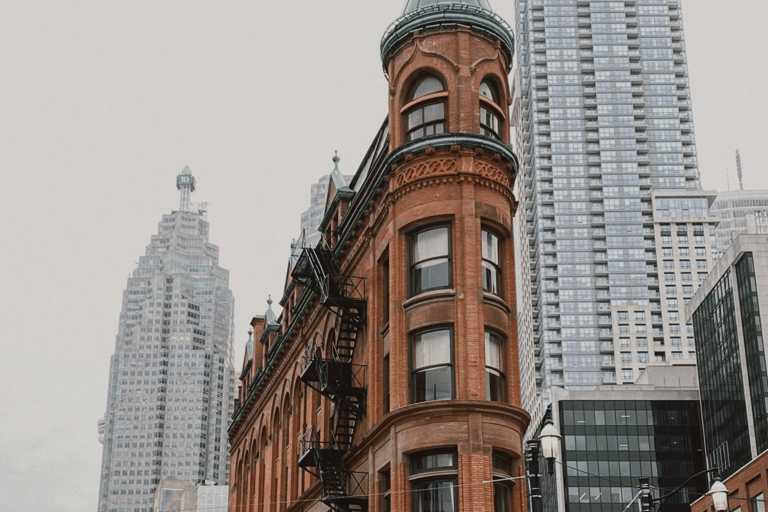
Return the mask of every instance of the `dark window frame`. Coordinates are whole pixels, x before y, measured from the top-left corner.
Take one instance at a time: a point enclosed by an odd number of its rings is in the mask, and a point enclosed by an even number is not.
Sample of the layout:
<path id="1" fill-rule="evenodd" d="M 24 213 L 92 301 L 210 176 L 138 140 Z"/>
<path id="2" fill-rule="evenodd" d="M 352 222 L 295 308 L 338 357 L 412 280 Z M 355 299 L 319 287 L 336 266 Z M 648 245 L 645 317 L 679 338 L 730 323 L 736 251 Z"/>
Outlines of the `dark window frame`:
<path id="1" fill-rule="evenodd" d="M 444 289 L 450 289 L 453 285 L 452 231 L 452 227 L 450 223 L 440 223 L 425 226 L 411 232 L 408 237 L 409 290 L 409 296 L 412 297 L 431 290 Z M 417 261 L 414 254 L 417 240 L 419 236 L 428 232 L 440 229 L 447 229 L 447 254 L 423 259 Z M 417 265 L 430 261 L 438 260 L 443 258 L 447 259 L 448 270 L 447 275 L 447 284 L 438 286 L 432 286 L 425 288 L 417 288 L 417 279 L 416 277 Z"/>
<path id="2" fill-rule="evenodd" d="M 405 133 L 405 142 L 419 139 L 427 136 L 440 134 L 446 132 L 448 116 L 448 92 L 444 81 L 433 73 L 425 73 L 417 78 L 413 83 L 409 92 L 406 102 L 401 111 Z M 442 89 L 438 91 L 431 91 L 416 97 L 419 86 L 426 80 L 431 78 L 440 83 Z M 427 108 L 439 105 L 442 109 L 442 114 L 431 115 Z M 414 121 L 414 114 L 420 113 L 419 119 Z"/>
<path id="3" fill-rule="evenodd" d="M 456 396 L 455 348 L 454 337 L 454 330 L 452 325 L 443 325 L 439 326 L 435 326 L 413 332 L 409 336 L 409 371 L 410 403 L 418 403 L 436 401 L 453 400 Z M 428 334 L 443 331 L 448 332 L 450 361 L 447 363 L 434 364 L 418 367 L 415 366 L 415 357 L 414 346 L 418 337 Z M 441 369 L 446 367 L 450 372 L 450 397 L 437 399 L 437 398 L 427 399 L 426 391 L 423 399 L 419 394 L 417 384 L 417 378 L 422 374 Z"/>

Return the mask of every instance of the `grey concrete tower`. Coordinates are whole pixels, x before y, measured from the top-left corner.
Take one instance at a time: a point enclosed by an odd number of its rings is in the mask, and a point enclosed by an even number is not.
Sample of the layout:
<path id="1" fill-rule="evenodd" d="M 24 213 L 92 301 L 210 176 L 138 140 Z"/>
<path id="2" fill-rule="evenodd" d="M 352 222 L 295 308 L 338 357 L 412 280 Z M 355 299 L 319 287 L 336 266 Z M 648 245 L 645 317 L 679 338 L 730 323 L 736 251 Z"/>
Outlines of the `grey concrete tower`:
<path id="1" fill-rule="evenodd" d="M 152 512 L 156 488 L 163 477 L 171 477 L 194 482 L 211 481 L 228 486 L 229 470 L 229 450 L 227 430 L 233 407 L 234 381 L 232 332 L 234 301 L 228 286 L 229 272 L 218 265 L 219 248 L 208 242 L 209 226 L 201 207 L 193 212 L 190 194 L 194 189 L 194 177 L 186 167 L 176 181 L 181 194 L 180 210 L 163 216 L 157 233 L 129 277 L 123 299 L 114 354 L 111 358 L 108 396 L 105 416 L 99 422 L 99 439 L 103 444 L 98 512 Z"/>
<path id="2" fill-rule="evenodd" d="M 520 339 L 533 338 L 536 387 L 540 392 L 555 384 L 572 389 L 591 389 L 603 383 L 628 383 L 637 378 L 637 365 L 624 371 L 619 355 L 620 324 L 628 316 L 627 328 L 635 335 L 634 319 L 641 319 L 648 336 L 638 336 L 653 347 L 652 332 L 666 328 L 667 301 L 659 284 L 660 232 L 672 224 L 691 229 L 690 242 L 704 227 L 701 244 L 710 259 L 708 195 L 699 193 L 700 188 L 693 129 L 684 38 L 679 0 L 516 0 L 516 22 L 518 70 L 514 85 L 513 121 L 521 169 L 518 183 L 521 201 L 516 227 L 519 237 L 516 246 L 527 248 L 531 284 L 520 292 L 518 307 L 530 306 L 531 314 L 522 315 Z M 672 197 L 655 197 L 658 191 L 678 191 Z M 661 333 L 660 340 L 668 353 L 669 337 Z M 682 317 L 679 307 L 673 316 Z"/>

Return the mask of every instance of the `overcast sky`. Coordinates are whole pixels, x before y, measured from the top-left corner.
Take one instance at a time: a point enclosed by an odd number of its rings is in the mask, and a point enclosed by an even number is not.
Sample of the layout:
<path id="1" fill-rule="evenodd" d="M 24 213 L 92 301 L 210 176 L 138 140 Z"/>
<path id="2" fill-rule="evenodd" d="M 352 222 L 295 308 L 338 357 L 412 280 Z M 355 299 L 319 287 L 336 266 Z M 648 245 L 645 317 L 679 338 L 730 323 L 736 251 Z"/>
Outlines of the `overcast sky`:
<path id="1" fill-rule="evenodd" d="M 230 286 L 235 296 L 236 365 L 239 370 L 250 317 L 264 312 L 268 295 L 281 296 L 290 241 L 298 236 L 300 212 L 308 207 L 310 185 L 333 169 L 332 152 L 338 149 L 343 173 L 353 174 L 387 112 L 387 88 L 379 57 L 380 36 L 403 8 L 403 0 L 250 1 L 152 0 L 0 0 L 0 218 L 2 222 L 0 289 L 0 502 L 4 511 L 75 512 L 96 510 L 101 453 L 96 424 L 105 411 L 109 368 L 126 280 L 163 215 L 179 207 L 174 177 L 188 164 L 198 180 L 193 202 L 209 202 L 210 241 L 220 246 L 220 264 L 230 271 Z M 686 0 L 683 7 L 697 149 L 704 188 L 726 190 L 726 166 L 731 170 L 731 188 L 736 188 L 734 150 L 741 149 L 746 188 L 768 188 L 766 129 L 768 106 L 765 98 L 768 3 L 763 0 Z M 492 0 L 495 10 L 514 25 L 513 0 Z"/>

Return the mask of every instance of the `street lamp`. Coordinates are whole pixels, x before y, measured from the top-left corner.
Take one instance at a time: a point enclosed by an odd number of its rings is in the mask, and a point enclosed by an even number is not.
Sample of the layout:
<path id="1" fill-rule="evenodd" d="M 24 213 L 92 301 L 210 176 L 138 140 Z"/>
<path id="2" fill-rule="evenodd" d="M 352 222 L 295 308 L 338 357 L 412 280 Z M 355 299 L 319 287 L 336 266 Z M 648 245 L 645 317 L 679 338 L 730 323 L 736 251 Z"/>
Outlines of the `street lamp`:
<path id="1" fill-rule="evenodd" d="M 542 508 L 541 476 L 539 472 L 539 455 L 541 454 L 548 462 L 548 475 L 554 475 L 554 461 L 560 457 L 560 441 L 561 437 L 552 420 L 548 419 L 538 438 L 539 439 L 527 441 L 526 454 L 526 461 L 529 483 L 531 506 L 532 512 L 541 512 Z"/>
<path id="2" fill-rule="evenodd" d="M 720 481 L 720 477 L 716 476 L 710 490 L 707 494 L 712 497 L 713 503 L 716 511 L 720 512 L 728 510 L 728 491 L 724 484 Z"/>
<path id="3" fill-rule="evenodd" d="M 639 494 L 642 512 L 650 511 L 650 507 L 655 503 L 660 502 L 659 512 L 663 512 L 663 507 L 669 499 L 688 484 L 693 479 L 703 474 L 717 472 L 717 468 L 702 471 L 692 476 L 676 489 L 667 495 L 657 498 L 652 498 L 649 484 L 647 478 L 640 478 L 640 486 L 641 492 Z M 728 510 L 728 490 L 720 480 L 719 476 L 714 476 L 711 488 L 706 494 L 712 498 L 716 512 L 723 512 Z"/>
<path id="4" fill-rule="evenodd" d="M 554 425 L 553 421 L 549 419 L 542 430 L 539 438 L 542 454 L 548 462 L 548 475 L 554 475 L 554 461 L 560 457 L 560 444 L 561 436 Z"/>

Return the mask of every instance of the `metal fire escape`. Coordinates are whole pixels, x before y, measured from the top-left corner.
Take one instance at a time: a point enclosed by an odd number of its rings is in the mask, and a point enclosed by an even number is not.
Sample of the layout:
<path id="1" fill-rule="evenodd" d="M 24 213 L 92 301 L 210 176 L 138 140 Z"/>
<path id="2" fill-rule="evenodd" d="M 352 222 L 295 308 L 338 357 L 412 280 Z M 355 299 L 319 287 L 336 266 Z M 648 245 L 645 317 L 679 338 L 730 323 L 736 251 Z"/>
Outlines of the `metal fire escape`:
<path id="1" fill-rule="evenodd" d="M 368 473 L 348 471 L 343 456 L 351 448 L 357 423 L 366 411 L 365 366 L 352 364 L 356 343 L 366 323 L 365 279 L 342 274 L 330 250 L 323 247 L 303 249 L 292 273 L 293 278 L 319 295 L 321 304 L 337 315 L 335 338 L 332 344 L 330 358 L 323 358 L 320 348 L 310 341 L 305 351 L 301 380 L 333 403 L 328 440 L 322 440 L 321 430 L 313 425 L 307 429 L 300 440 L 298 465 L 320 479 L 322 492 L 321 501 L 336 512 L 366 512 L 368 508 L 367 489 Z"/>

